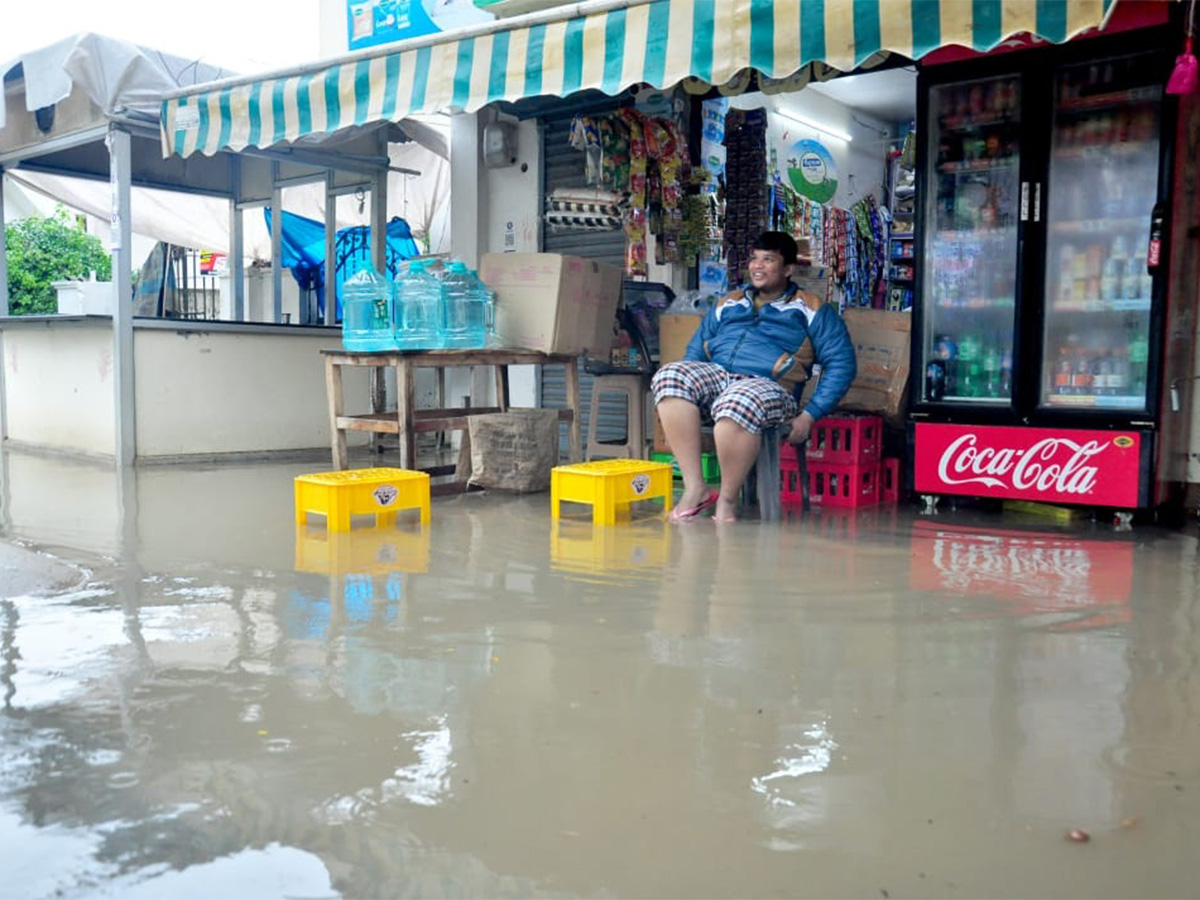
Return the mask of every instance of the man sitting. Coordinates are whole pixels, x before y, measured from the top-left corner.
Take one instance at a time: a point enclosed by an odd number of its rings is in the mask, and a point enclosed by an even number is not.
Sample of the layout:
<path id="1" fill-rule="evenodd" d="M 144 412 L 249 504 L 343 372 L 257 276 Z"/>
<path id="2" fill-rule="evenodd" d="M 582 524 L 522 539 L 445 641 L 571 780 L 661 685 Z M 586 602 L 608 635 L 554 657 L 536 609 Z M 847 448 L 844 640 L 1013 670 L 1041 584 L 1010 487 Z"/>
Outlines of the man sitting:
<path id="1" fill-rule="evenodd" d="M 668 443 L 679 464 L 685 488 L 669 520 L 683 522 L 715 505 L 714 522 L 735 522 L 740 489 L 758 456 L 762 430 L 792 421 L 787 439 L 796 445 L 805 442 L 815 421 L 835 408 L 856 375 L 856 357 L 852 341 L 836 308 L 814 293 L 799 290 L 790 280 L 797 257 L 797 244 L 787 233 L 767 231 L 754 242 L 748 267 L 750 284 L 721 298 L 708 312 L 688 346 L 683 361 L 663 364 L 652 381 L 655 405 Z M 711 417 L 721 474 L 720 493 L 711 492 L 702 477 L 700 432 L 703 416 Z M 816 362 L 821 366 L 821 378 L 814 395 L 799 416 L 798 398 L 808 374 L 796 356 L 807 339 L 811 339 Z"/>

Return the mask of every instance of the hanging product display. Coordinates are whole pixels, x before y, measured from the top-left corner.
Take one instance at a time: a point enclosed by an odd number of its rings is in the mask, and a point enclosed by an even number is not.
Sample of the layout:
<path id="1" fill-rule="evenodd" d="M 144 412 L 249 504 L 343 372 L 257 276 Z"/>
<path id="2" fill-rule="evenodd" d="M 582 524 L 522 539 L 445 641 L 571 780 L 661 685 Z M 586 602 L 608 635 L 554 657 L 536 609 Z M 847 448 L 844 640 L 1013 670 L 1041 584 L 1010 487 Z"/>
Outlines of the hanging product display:
<path id="1" fill-rule="evenodd" d="M 729 284 L 741 284 L 744 280 L 750 245 L 767 226 L 770 209 L 767 164 L 766 130 L 767 118 L 765 109 L 751 110 L 730 110 L 726 118 L 727 183 L 726 216 L 724 235 Z"/>
<path id="2" fill-rule="evenodd" d="M 687 140 L 679 123 L 669 116 L 651 116 L 629 106 L 605 117 L 575 116 L 571 123 L 569 145 L 585 154 L 585 183 L 598 187 L 599 197 L 575 189 L 558 190 L 547 200 L 545 220 L 552 229 L 607 230 L 622 227 L 626 237 L 625 270 L 628 277 L 647 277 L 649 234 L 656 237 L 654 262 L 659 265 L 686 262 L 691 265 L 710 250 L 716 225 L 715 211 L 708 202 L 698 202 L 712 175 L 703 169 L 694 175 Z"/>

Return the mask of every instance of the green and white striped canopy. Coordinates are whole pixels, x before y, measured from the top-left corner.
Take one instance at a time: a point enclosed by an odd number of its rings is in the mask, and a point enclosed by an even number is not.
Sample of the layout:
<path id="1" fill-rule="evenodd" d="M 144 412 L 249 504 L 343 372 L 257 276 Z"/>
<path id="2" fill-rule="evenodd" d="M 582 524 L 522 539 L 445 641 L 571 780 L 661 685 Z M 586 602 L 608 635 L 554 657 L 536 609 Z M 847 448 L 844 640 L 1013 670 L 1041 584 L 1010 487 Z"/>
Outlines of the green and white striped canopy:
<path id="1" fill-rule="evenodd" d="M 721 86 L 750 68 L 771 79 L 786 79 L 814 60 L 849 71 L 882 50 L 914 59 L 949 43 L 986 51 L 1014 33 L 1029 32 L 1056 43 L 1103 23 L 1117 0 L 614 0 L 559 9 L 395 44 L 273 76 L 227 80 L 172 95 L 162 103 L 161 124 L 164 154 L 180 156 L 271 145 L 346 128 L 442 110 L 473 112 L 491 102 L 543 95 L 565 96 L 589 88 L 613 94 L 639 82 L 663 89 L 689 78 Z"/>

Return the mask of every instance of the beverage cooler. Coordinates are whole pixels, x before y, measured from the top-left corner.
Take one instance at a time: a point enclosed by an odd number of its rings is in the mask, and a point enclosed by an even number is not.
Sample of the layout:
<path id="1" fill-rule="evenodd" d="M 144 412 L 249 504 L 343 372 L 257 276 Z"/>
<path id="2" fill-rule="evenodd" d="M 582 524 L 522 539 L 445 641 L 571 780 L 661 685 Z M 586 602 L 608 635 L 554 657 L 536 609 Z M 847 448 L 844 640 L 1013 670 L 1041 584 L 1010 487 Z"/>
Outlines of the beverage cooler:
<path id="1" fill-rule="evenodd" d="M 915 489 L 925 495 L 957 494 L 1134 509 L 1155 505 L 1154 456 L 1159 420 L 1161 352 L 1166 290 L 1165 201 L 1169 193 L 1171 110 L 1164 88 L 1174 56 L 1142 37 L 1115 44 L 1099 39 L 923 70 L 919 83 L 918 254 L 913 336 Z"/>

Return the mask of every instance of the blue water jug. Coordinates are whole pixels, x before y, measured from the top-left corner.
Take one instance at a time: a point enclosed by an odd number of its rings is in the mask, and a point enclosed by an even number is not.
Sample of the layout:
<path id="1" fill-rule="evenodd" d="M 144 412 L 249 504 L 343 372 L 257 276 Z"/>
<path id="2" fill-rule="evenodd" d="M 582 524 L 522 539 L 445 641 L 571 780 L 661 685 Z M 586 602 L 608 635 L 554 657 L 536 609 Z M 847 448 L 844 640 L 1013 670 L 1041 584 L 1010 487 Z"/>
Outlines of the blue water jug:
<path id="1" fill-rule="evenodd" d="M 443 284 L 430 274 L 424 261 L 414 260 L 409 265 L 407 273 L 401 273 L 396 277 L 395 324 L 395 340 L 398 348 L 404 350 L 416 350 L 439 349 L 445 346 L 442 321 L 443 311 Z"/>
<path id="2" fill-rule="evenodd" d="M 391 350 L 396 348 L 393 326 L 394 286 L 368 263 L 363 263 L 343 284 L 343 345 L 347 350 L 360 352 L 367 351 Z"/>
<path id="3" fill-rule="evenodd" d="M 502 346 L 496 331 L 496 307 L 497 297 L 496 292 L 487 285 L 479 276 L 477 270 L 471 270 L 471 274 L 476 280 L 483 291 L 485 300 L 485 347 L 493 350 Z"/>
<path id="4" fill-rule="evenodd" d="M 479 349 L 485 346 L 487 338 L 487 299 L 486 288 L 468 269 L 464 263 L 452 260 L 447 266 L 442 282 L 445 290 L 444 300 L 445 347 L 460 349 Z"/>

